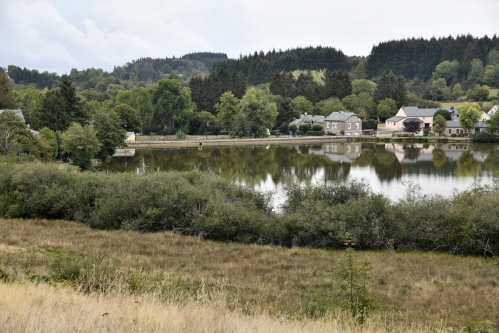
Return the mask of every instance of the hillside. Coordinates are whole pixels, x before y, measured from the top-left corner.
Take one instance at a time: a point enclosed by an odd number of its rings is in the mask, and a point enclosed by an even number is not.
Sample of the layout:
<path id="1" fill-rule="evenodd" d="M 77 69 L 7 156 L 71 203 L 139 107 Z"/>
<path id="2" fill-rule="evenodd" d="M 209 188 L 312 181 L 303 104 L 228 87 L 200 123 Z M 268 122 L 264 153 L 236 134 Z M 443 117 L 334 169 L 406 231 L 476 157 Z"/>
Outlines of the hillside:
<path id="1" fill-rule="evenodd" d="M 180 58 L 142 58 L 129 62 L 122 66 L 116 66 L 112 72 L 107 72 L 100 69 L 89 68 L 84 70 L 72 69 L 69 75 L 70 80 L 81 90 L 90 89 L 95 89 L 100 81 L 113 79 L 118 83 L 129 80 L 136 82 L 143 82 L 147 84 L 155 83 L 162 78 L 167 76 L 175 71 L 185 83 L 193 76 L 205 76 L 210 70 L 214 62 L 228 60 L 227 55 L 223 53 L 215 53 L 203 52 L 201 53 L 193 53 L 185 55 Z M 57 87 L 62 81 L 60 74 L 45 72 L 41 73 L 35 69 L 22 68 L 14 65 L 8 65 L 8 72 L 9 76 L 16 84 L 25 85 L 34 85 L 39 89 L 47 88 L 50 89 Z"/>

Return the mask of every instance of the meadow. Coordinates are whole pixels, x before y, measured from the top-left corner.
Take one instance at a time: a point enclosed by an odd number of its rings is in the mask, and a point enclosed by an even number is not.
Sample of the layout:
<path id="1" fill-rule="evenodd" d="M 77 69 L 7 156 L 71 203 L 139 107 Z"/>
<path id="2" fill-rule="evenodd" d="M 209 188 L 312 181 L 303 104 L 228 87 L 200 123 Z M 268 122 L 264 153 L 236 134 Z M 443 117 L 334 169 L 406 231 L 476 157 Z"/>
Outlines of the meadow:
<path id="1" fill-rule="evenodd" d="M 362 326 L 346 312 L 344 282 L 338 276 L 338 267 L 345 257 L 345 250 L 296 248 L 204 240 L 197 237 L 184 236 L 169 232 L 145 233 L 121 230 L 96 230 L 80 223 L 57 220 L 31 219 L 0 219 L 0 292 L 3 296 L 0 302 L 0 332 L 29 332 L 36 331 L 65 332 L 71 331 L 168 332 L 357 332 L 361 329 L 366 332 L 498 332 L 495 328 L 499 322 L 499 264 L 497 259 L 474 256 L 453 256 L 445 253 L 381 251 L 355 251 L 354 258 L 357 263 L 366 260 L 373 266 L 369 288 L 373 306 L 368 319 Z"/>

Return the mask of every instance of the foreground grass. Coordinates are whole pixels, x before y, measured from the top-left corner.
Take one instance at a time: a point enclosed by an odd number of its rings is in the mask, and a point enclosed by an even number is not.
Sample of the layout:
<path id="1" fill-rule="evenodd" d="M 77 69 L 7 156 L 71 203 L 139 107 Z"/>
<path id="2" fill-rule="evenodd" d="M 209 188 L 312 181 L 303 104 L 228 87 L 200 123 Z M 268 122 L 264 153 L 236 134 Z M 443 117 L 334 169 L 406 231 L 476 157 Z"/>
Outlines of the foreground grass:
<path id="1" fill-rule="evenodd" d="M 133 331 L 132 318 L 145 325 L 148 321 L 151 326 L 141 326 L 141 331 L 235 331 L 335 331 L 345 332 L 356 331 L 354 323 L 342 314 L 344 295 L 336 278 L 337 263 L 344 257 L 343 251 L 318 250 L 305 248 L 288 248 L 205 241 L 197 238 L 175 235 L 168 232 L 148 234 L 134 232 L 93 230 L 82 224 L 62 221 L 0 219 L 0 280 L 10 283 L 1 287 L 0 294 L 7 296 L 0 303 L 0 332 L 32 331 L 28 325 L 48 325 L 43 331 L 70 331 L 75 317 L 80 331 L 93 331 L 84 325 L 94 325 L 96 331 Z M 427 332 L 439 322 L 446 326 L 462 327 L 474 322 L 491 320 L 496 326 L 499 322 L 499 267 L 494 260 L 477 257 L 462 257 L 431 253 L 356 252 L 357 261 L 368 259 L 373 265 L 373 280 L 370 287 L 375 307 L 370 320 L 365 327 L 365 332 L 390 331 Z M 19 297 L 22 290 L 29 296 Z M 42 284 L 34 287 L 33 282 Z"/>

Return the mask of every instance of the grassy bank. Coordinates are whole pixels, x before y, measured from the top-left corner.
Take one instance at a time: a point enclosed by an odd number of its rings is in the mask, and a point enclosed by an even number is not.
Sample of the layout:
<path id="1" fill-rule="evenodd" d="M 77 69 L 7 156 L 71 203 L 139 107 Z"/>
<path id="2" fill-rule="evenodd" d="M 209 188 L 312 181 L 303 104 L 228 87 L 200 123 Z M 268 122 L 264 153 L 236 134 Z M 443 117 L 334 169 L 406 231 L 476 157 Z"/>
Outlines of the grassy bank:
<path id="1" fill-rule="evenodd" d="M 338 264 L 343 260 L 345 251 L 302 248 L 288 248 L 207 241 L 166 232 L 146 234 L 124 230 L 111 231 L 95 230 L 79 223 L 60 221 L 0 219 L 0 270 L 2 294 L 10 301 L 0 302 L 0 326 L 1 332 L 12 332 L 23 323 L 51 325 L 79 325 L 84 328 L 93 323 L 101 330 L 107 325 L 117 331 L 128 325 L 131 332 L 135 319 L 145 325 L 143 331 L 155 331 L 155 327 L 183 330 L 178 325 L 191 325 L 185 321 L 192 320 L 193 327 L 185 326 L 185 331 L 201 331 L 195 327 L 205 321 L 207 331 L 290 331 L 358 331 L 356 324 L 344 313 L 345 295 L 337 276 Z M 463 327 L 473 322 L 488 320 L 499 324 L 499 267 L 496 262 L 478 257 L 462 257 L 436 253 L 366 251 L 355 253 L 355 261 L 369 260 L 374 268 L 369 289 L 374 298 L 372 315 L 366 324 L 366 332 L 402 331 L 407 332 L 428 332 L 438 321 L 446 326 Z M 72 314 L 80 313 L 76 321 L 63 320 L 65 314 L 73 319 Z M 29 295 L 24 303 L 20 297 L 19 293 Z M 37 319 L 42 310 L 46 315 L 43 320 Z M 169 320 L 167 314 L 175 315 L 175 320 Z M 36 288 L 30 283 L 43 283 Z M 12 319 L 4 321 L 9 314 Z"/>

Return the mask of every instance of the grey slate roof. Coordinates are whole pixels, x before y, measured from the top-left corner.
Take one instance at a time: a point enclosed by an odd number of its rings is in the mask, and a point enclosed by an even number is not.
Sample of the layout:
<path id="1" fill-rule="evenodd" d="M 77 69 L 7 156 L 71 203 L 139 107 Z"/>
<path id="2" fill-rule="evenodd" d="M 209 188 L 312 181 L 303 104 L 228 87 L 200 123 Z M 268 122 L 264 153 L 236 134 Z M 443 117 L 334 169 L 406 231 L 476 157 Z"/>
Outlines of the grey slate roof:
<path id="1" fill-rule="evenodd" d="M 351 112 L 333 112 L 324 119 L 327 121 L 343 122 L 345 121 L 352 116 L 356 116 L 356 114 Z"/>
<path id="2" fill-rule="evenodd" d="M 462 128 L 462 127 L 459 121 L 446 121 L 447 127 L 448 128 Z M 484 121 L 480 121 L 476 123 L 473 128 L 484 128 L 488 127 L 488 124 Z"/>
<path id="3" fill-rule="evenodd" d="M 126 132 L 126 137 L 129 137 L 135 133 L 133 132 Z"/>
<path id="4" fill-rule="evenodd" d="M 12 111 L 20 118 L 23 123 L 25 123 L 26 122 L 23 114 L 21 110 L 19 109 L 17 110 L 10 110 Z M 6 110 L 0 110 L 0 114 L 4 112 Z"/>
<path id="5" fill-rule="evenodd" d="M 407 119 L 404 117 L 399 116 L 396 116 L 392 117 L 388 119 L 386 119 L 386 121 L 397 122 L 403 119 Z"/>
<path id="6" fill-rule="evenodd" d="M 461 128 L 461 125 L 459 121 L 446 121 L 447 127 L 448 128 Z"/>
<path id="7" fill-rule="evenodd" d="M 437 110 L 436 108 L 428 109 L 419 109 L 418 107 L 414 106 L 405 106 L 407 107 L 403 107 L 403 109 L 407 117 L 433 117 L 435 113 Z"/>
<path id="8" fill-rule="evenodd" d="M 324 122 L 325 117 L 324 116 L 316 115 L 301 115 L 300 118 L 294 120 L 289 124 L 299 126 L 302 122 L 310 124 L 314 123 L 315 124 L 323 124 Z"/>

